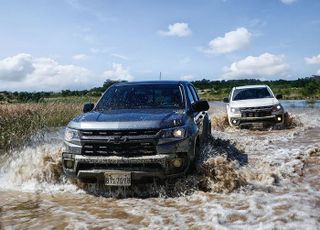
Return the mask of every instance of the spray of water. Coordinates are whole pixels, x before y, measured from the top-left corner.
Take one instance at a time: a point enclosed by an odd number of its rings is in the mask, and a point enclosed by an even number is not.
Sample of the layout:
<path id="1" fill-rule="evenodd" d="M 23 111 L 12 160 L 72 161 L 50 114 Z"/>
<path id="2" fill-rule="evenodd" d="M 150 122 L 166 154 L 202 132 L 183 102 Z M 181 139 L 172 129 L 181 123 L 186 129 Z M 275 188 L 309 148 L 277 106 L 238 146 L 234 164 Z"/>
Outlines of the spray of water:
<path id="1" fill-rule="evenodd" d="M 268 189 L 272 186 L 276 186 L 285 178 L 296 173 L 298 176 L 303 166 L 303 157 L 298 154 L 287 162 L 277 163 L 287 157 L 288 152 L 278 153 L 278 157 L 284 157 L 278 160 L 266 153 L 277 150 L 264 148 L 279 139 L 278 134 L 249 131 L 244 131 L 244 136 L 234 137 L 235 131 L 228 128 L 226 116 L 222 115 L 213 117 L 214 136 L 204 148 L 196 164 L 196 171 L 182 178 L 162 184 L 156 183 L 146 185 L 115 189 L 101 185 L 84 184 L 79 182 L 66 179 L 62 172 L 61 160 L 62 146 L 62 130 L 46 132 L 33 138 L 28 146 L 10 152 L 0 165 L 0 186 L 5 189 L 52 192 L 58 191 L 73 192 L 87 192 L 96 195 L 123 197 L 132 196 L 146 197 L 155 196 L 176 196 L 187 195 L 198 191 L 226 193 L 245 188 L 264 188 Z M 288 126 L 292 131 L 281 138 L 294 138 L 297 127 L 303 127 L 299 117 L 290 114 L 287 119 Z M 262 160 L 260 156 L 251 156 L 251 162 L 249 162 L 247 152 L 261 152 L 266 155 Z M 315 149 L 315 154 L 319 153 Z"/>
<path id="2" fill-rule="evenodd" d="M 52 130 L 54 131 L 42 133 L 42 132 L 32 137 L 30 141 L 29 145 L 21 147 L 18 149 L 9 151 L 3 158 L 0 167 L 0 188 L 5 189 L 32 191 L 46 191 L 50 192 L 61 191 L 77 191 L 76 187 L 66 180 L 62 173 L 61 157 L 62 149 L 63 148 L 61 138 L 62 134 L 62 130 Z"/>
<path id="3" fill-rule="evenodd" d="M 101 185 L 85 184 L 78 181 L 71 181 L 66 179 L 62 172 L 61 155 L 63 147 L 61 142 L 61 138 L 57 138 L 62 132 L 48 132 L 43 139 L 35 138 L 30 145 L 15 151 L 10 152 L 9 156 L 1 166 L 1 175 L 0 184 L 2 188 L 18 190 L 54 192 L 55 191 L 85 191 L 97 195 L 122 197 L 135 196 L 143 197 L 158 196 L 175 196 L 186 195 L 198 190 L 221 192 L 229 192 L 244 184 L 237 171 L 240 164 L 233 160 L 241 153 L 235 147 L 231 147 L 228 143 L 221 140 L 213 140 L 204 148 L 201 159 L 197 164 L 197 170 L 192 174 L 182 178 L 164 183 L 156 183 L 145 185 L 133 186 L 129 188 L 112 188 Z M 48 143 L 41 143 L 45 140 Z"/>
<path id="4" fill-rule="evenodd" d="M 261 129 L 263 130 L 267 130 L 292 129 L 298 127 L 302 127 L 303 125 L 299 117 L 296 115 L 292 113 L 286 113 L 285 116 L 285 118 L 283 126 L 272 126 L 267 128 Z M 228 131 L 233 130 L 235 129 L 231 128 L 229 124 L 227 115 L 224 113 L 218 113 L 220 114 L 216 114 L 212 115 L 211 119 L 212 121 L 212 128 L 216 130 L 223 131 Z"/>

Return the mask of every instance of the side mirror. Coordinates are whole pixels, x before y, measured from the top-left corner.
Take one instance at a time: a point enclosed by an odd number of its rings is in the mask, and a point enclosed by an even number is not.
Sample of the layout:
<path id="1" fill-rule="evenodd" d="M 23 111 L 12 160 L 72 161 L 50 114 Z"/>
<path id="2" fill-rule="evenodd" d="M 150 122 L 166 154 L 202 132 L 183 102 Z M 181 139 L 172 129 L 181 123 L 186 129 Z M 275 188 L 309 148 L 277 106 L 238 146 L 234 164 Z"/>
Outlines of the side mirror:
<path id="1" fill-rule="evenodd" d="M 92 111 L 94 107 L 94 104 L 92 103 L 85 103 L 83 107 L 83 112 L 86 113 Z"/>
<path id="2" fill-rule="evenodd" d="M 223 99 L 224 104 L 225 103 L 229 103 L 230 102 L 228 97 L 227 97 Z"/>
<path id="3" fill-rule="evenodd" d="M 198 112 L 205 111 L 209 110 L 210 107 L 207 101 L 199 100 L 201 101 L 194 102 L 191 106 L 193 111 Z"/>
<path id="4" fill-rule="evenodd" d="M 283 97 L 283 95 L 281 94 L 277 94 L 276 97 L 278 99 L 282 99 Z"/>

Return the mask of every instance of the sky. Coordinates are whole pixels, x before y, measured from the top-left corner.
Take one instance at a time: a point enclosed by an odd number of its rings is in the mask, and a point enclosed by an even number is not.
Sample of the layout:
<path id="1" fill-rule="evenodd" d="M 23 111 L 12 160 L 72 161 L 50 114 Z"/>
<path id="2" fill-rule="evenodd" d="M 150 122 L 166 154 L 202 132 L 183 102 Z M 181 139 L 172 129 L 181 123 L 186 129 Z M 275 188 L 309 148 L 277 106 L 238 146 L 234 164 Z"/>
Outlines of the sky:
<path id="1" fill-rule="evenodd" d="M 222 80 L 252 78 L 264 80 L 284 79 L 288 80 L 320 74 L 320 0 L 157 0 L 27 0 L 0 0 L 0 91 L 59 91 L 65 89 L 89 89 L 96 86 L 101 86 L 106 79 L 135 81 L 148 80 L 158 80 L 161 71 L 164 80 Z"/>

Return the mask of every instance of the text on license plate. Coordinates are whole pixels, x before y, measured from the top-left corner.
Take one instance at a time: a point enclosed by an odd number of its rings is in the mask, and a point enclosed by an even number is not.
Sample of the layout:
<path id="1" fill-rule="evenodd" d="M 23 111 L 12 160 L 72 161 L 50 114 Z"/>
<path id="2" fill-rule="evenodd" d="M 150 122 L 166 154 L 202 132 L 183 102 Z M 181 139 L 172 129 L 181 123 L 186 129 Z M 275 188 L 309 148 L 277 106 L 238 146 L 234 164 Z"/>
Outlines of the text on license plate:
<path id="1" fill-rule="evenodd" d="M 114 186 L 130 186 L 131 184 L 131 173 L 129 172 L 106 172 L 104 173 L 105 179 L 105 185 Z"/>

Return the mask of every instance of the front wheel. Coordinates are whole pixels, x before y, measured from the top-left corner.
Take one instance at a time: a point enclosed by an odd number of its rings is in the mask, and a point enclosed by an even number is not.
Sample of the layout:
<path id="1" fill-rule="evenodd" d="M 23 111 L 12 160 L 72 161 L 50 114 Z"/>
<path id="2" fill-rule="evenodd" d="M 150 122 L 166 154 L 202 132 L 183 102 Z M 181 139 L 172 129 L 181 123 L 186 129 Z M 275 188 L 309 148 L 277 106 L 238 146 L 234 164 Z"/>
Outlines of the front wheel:
<path id="1" fill-rule="evenodd" d="M 208 118 L 206 122 L 204 122 L 203 132 L 204 131 L 202 135 L 202 144 L 204 144 L 208 143 L 209 139 L 210 141 L 211 133 L 211 122 Z"/>
<path id="2" fill-rule="evenodd" d="M 189 164 L 188 173 L 192 173 L 196 171 L 196 164 L 197 162 L 200 158 L 201 149 L 200 148 L 199 140 L 197 140 L 194 147 L 194 158 L 191 160 L 190 158 Z"/>

